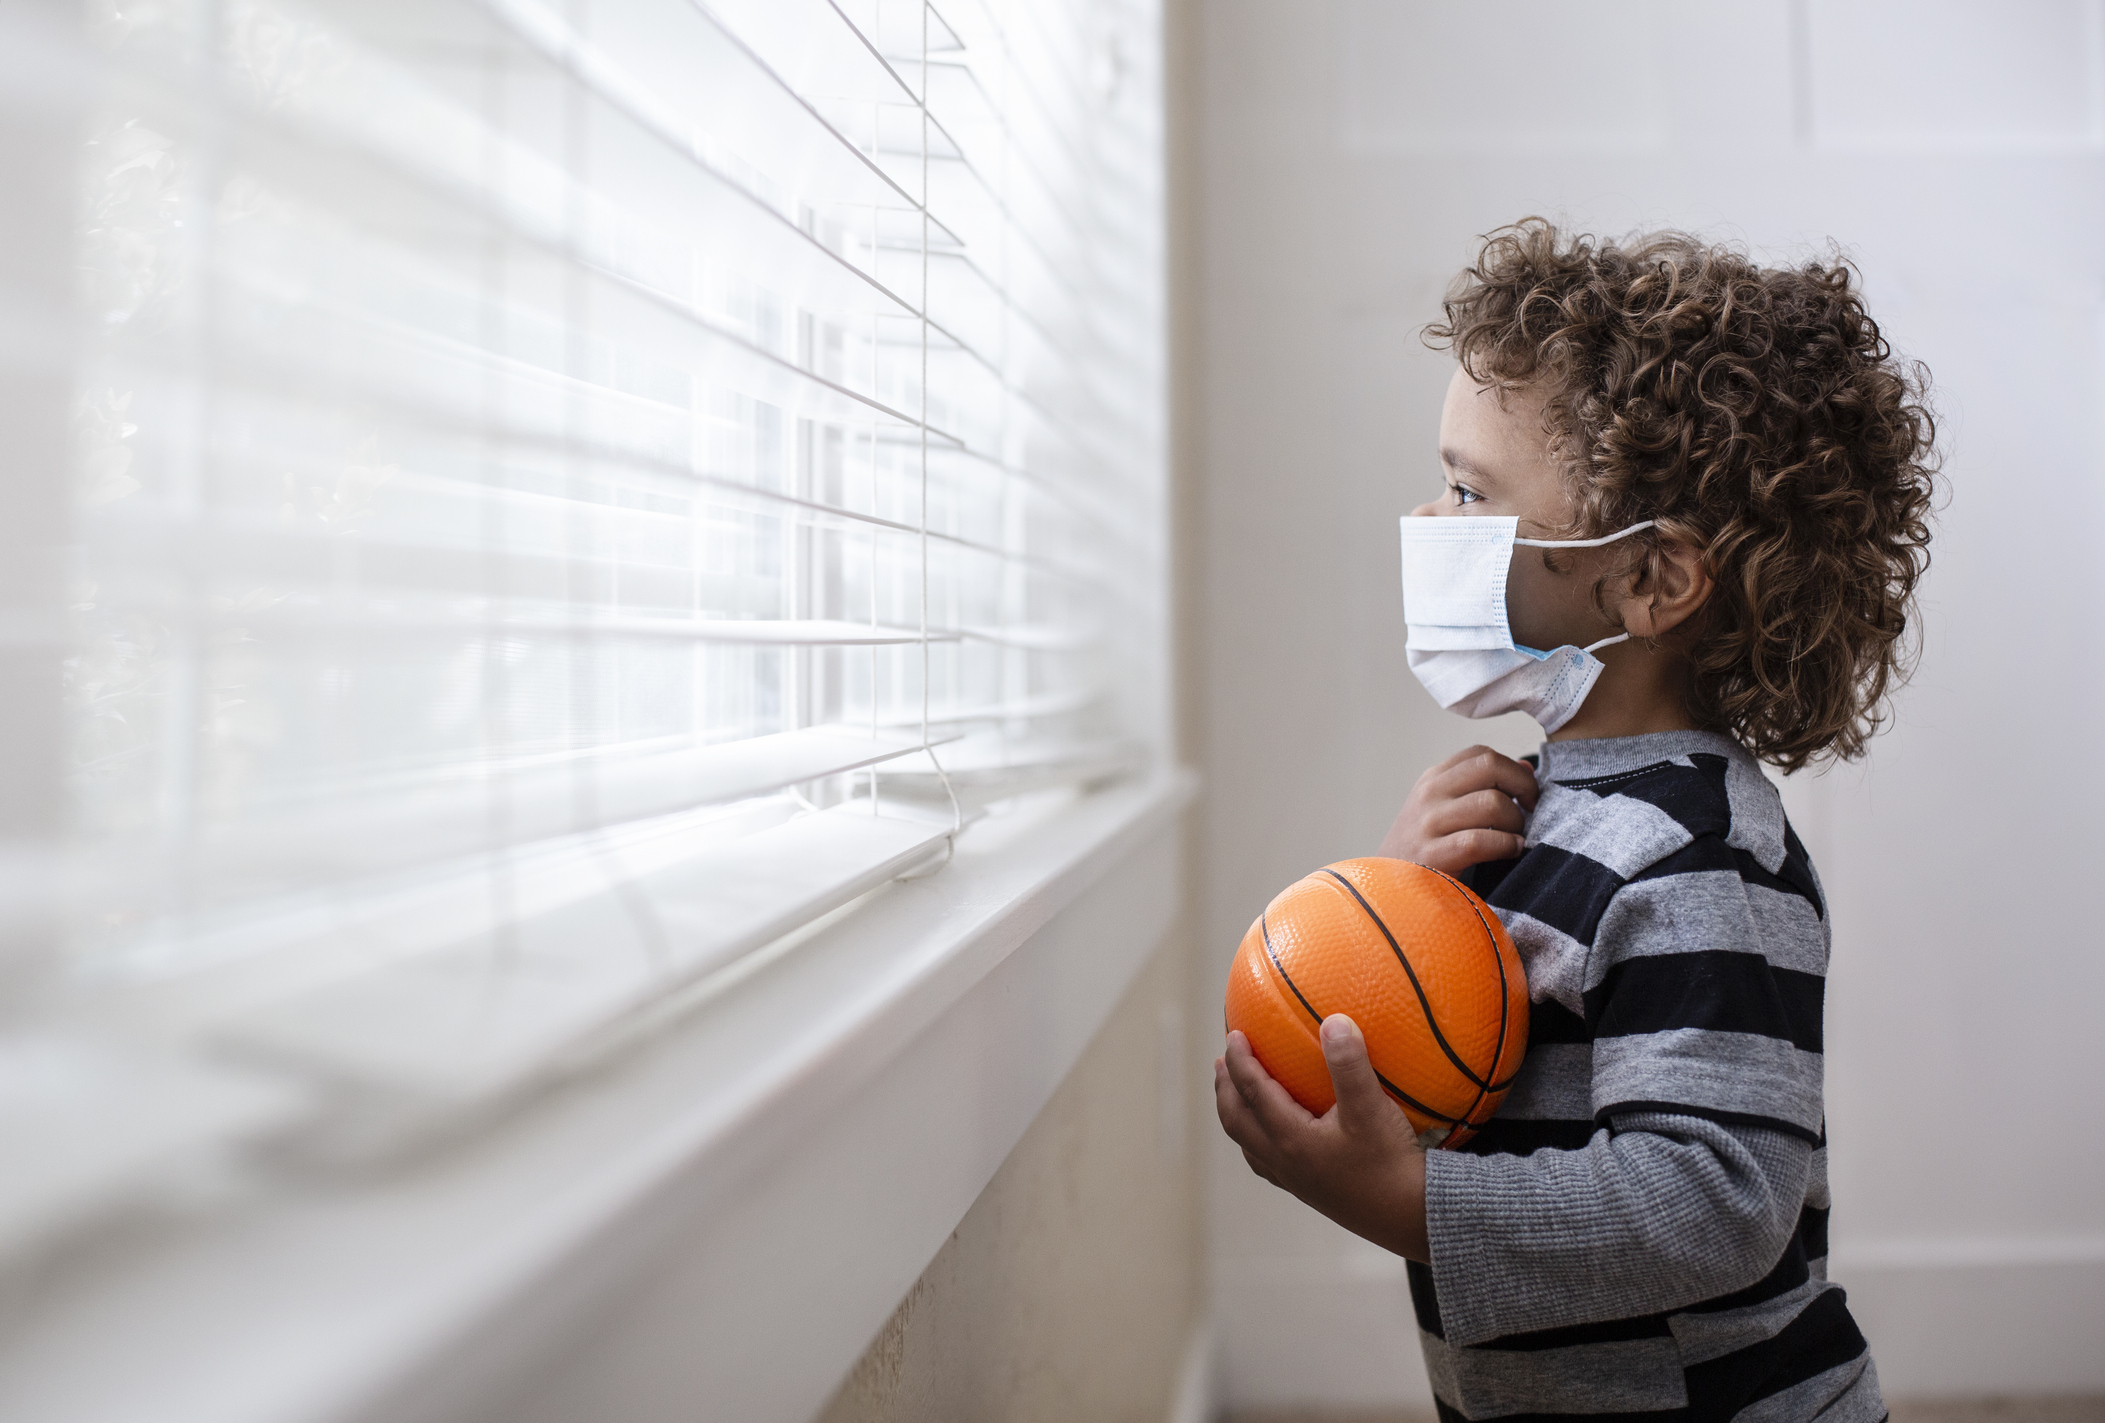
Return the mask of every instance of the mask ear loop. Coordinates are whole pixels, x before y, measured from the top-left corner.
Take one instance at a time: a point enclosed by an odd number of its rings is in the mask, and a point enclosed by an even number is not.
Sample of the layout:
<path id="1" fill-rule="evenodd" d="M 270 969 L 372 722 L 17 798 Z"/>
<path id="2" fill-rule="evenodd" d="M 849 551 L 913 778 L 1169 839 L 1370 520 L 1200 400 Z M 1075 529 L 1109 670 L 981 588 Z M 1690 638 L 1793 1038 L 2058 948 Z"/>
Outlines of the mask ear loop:
<path id="1" fill-rule="evenodd" d="M 1656 520 L 1645 520 L 1610 535 L 1588 540 L 1545 540 L 1516 538 L 1512 541 L 1518 546 L 1579 549 L 1605 546 L 1629 535 L 1655 526 Z M 1624 632 L 1598 641 L 1583 648 L 1582 653 L 1590 654 L 1601 648 L 1630 640 L 1630 633 Z"/>
<path id="2" fill-rule="evenodd" d="M 1516 537 L 1513 541 L 1516 546 L 1579 549 L 1601 547 L 1647 528 L 1654 527 L 1656 520 L 1645 520 L 1610 535 L 1588 540 L 1547 540 L 1520 538 Z"/>

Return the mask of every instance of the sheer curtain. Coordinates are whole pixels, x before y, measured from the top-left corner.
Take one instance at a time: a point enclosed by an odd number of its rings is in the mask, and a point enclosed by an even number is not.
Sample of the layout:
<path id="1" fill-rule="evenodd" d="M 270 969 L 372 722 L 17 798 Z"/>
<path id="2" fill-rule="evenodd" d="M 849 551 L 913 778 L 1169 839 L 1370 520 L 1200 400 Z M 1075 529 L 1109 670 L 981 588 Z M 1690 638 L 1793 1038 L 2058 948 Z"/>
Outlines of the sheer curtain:
<path id="1" fill-rule="evenodd" d="M 38 4 L 0 13 L 16 74 L 59 76 L 12 101 L 42 125 L 7 140 L 25 202 L 9 264 L 64 274 L 8 284 L 10 421 L 67 453 L 20 465 L 65 555 L 17 601 L 40 628 L 8 673 L 50 783 L 18 830 L 5 1118 L 23 1161 L 0 1182 L 0 1240 L 29 1237 L 166 1176 L 172 1163 L 266 1139 L 356 1155 L 443 1130 L 603 1049 L 669 993 L 898 877 L 938 873 L 980 815 L 1146 770 L 1159 753 L 1164 599 L 1159 148 L 1155 16 L 1140 0 L 106 0 Z"/>

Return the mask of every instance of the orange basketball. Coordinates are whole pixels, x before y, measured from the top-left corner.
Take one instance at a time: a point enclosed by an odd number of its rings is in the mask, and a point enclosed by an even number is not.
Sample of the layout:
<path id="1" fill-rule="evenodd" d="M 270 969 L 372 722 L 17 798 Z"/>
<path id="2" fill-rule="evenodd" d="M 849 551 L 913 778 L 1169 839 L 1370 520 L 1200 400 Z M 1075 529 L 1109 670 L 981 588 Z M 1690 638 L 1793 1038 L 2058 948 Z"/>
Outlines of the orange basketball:
<path id="1" fill-rule="evenodd" d="M 1304 878 L 1277 895 L 1246 933 L 1231 969 L 1226 998 L 1226 1027 L 1244 1031 L 1258 1060 L 1303 1106 L 1320 1115 L 1336 1100 L 1317 1033 L 1322 1019 L 1344 1012 L 1361 1027 L 1375 1072 L 1427 1146 L 1457 1147 L 1494 1114 L 1520 1067 L 1527 1040 L 1528 1000 L 1521 962 L 1499 919 L 1474 893 L 1446 874 L 1402 860 L 1367 858 L 1339 862 Z"/>

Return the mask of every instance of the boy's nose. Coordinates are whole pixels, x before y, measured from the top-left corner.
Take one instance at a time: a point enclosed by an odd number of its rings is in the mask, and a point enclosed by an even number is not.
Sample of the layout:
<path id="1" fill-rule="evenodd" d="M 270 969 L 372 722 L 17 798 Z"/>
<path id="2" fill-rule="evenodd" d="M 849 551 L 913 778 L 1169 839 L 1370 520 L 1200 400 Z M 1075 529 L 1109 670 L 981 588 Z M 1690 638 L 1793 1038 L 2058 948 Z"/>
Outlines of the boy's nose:
<path id="1" fill-rule="evenodd" d="M 1435 516 L 1440 512 L 1438 501 L 1433 499 L 1411 510 L 1411 517 L 1424 517 Z"/>

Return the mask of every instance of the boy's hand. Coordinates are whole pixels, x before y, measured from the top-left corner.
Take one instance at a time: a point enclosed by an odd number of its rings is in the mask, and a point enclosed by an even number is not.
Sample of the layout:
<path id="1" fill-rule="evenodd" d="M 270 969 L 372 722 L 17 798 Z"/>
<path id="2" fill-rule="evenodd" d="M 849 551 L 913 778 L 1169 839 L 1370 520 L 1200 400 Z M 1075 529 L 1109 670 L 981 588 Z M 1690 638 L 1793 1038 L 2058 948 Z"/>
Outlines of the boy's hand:
<path id="1" fill-rule="evenodd" d="M 1230 1032 L 1224 1057 L 1215 1061 L 1216 1106 L 1221 1122 L 1255 1172 L 1353 1232 L 1408 1259 L 1429 1263 L 1424 1206 L 1424 1156 L 1407 1117 L 1388 1097 L 1374 1074 L 1360 1031 L 1349 1017 L 1337 1013 L 1323 1021 L 1320 1037 L 1337 1098 L 1335 1106 L 1320 1118 L 1312 1116 L 1259 1064 L 1242 1032 Z"/>
<path id="2" fill-rule="evenodd" d="M 1381 856 L 1415 862 L 1451 874 L 1477 863 L 1515 857 L 1523 853 L 1526 813 L 1533 810 L 1539 792 L 1532 767 L 1480 745 L 1459 752 L 1422 773 L 1377 852 Z"/>

